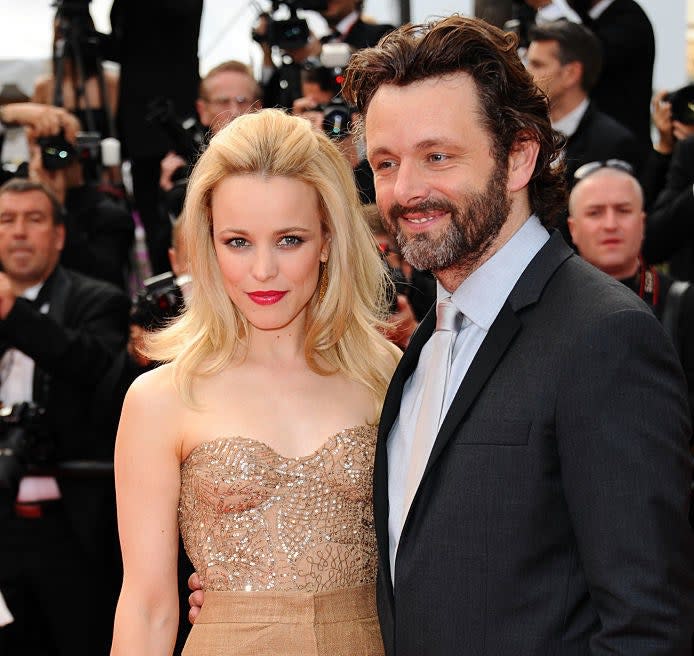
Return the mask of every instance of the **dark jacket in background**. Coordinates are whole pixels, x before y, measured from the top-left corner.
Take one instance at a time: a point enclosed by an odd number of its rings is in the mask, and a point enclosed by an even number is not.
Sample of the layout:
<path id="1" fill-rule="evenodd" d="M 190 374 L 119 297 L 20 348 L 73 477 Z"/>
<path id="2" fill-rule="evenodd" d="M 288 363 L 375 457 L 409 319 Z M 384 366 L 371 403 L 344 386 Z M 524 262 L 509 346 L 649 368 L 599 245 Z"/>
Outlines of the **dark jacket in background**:
<path id="1" fill-rule="evenodd" d="M 659 193 L 652 209 L 648 214 L 646 225 L 646 234 L 643 249 L 644 258 L 651 263 L 659 263 L 670 259 L 672 275 L 678 279 L 689 280 L 694 279 L 694 192 L 692 186 L 694 182 L 694 136 L 676 143 L 668 171 L 664 189 Z"/>
<path id="2" fill-rule="evenodd" d="M 635 0 L 616 0 L 595 20 L 585 19 L 586 26 L 595 32 L 603 45 L 603 69 L 597 84 L 591 92 L 591 97 L 601 110 L 613 117 L 632 131 L 644 146 L 650 145 L 650 104 L 653 91 L 653 70 L 655 58 L 655 41 L 653 29 L 648 16 Z"/>

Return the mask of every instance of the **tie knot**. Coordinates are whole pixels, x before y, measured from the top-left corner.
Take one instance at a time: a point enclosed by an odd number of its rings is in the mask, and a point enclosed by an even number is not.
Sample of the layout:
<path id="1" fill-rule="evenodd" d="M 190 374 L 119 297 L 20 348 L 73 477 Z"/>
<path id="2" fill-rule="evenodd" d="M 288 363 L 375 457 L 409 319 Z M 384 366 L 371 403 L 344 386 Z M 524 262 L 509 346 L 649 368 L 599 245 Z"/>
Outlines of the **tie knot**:
<path id="1" fill-rule="evenodd" d="M 462 315 L 455 305 L 454 305 L 449 297 L 442 300 L 437 304 L 436 313 L 437 320 L 436 323 L 436 330 L 438 331 L 443 330 L 457 332 L 459 329 L 462 318 Z"/>

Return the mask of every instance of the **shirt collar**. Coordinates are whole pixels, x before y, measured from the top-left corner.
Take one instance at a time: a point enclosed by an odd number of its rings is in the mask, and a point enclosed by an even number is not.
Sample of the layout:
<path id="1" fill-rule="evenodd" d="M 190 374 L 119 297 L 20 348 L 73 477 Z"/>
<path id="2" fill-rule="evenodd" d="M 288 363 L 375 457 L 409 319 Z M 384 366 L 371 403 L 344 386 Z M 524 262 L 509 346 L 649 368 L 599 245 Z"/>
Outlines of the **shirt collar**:
<path id="1" fill-rule="evenodd" d="M 578 15 L 566 2 L 566 0 L 553 0 L 551 3 L 537 10 L 536 19 L 536 23 L 541 24 L 550 23 L 562 19 L 566 19 L 572 22 L 581 23 L 581 19 Z"/>
<path id="2" fill-rule="evenodd" d="M 338 31 L 344 38 L 349 32 L 353 26 L 359 18 L 359 12 L 355 10 L 348 15 L 344 18 L 336 25 L 335 30 Z"/>
<path id="3" fill-rule="evenodd" d="M 597 4 L 592 7 L 588 12 L 590 17 L 595 20 L 599 18 L 605 10 L 607 10 L 614 0 L 600 0 Z"/>
<path id="4" fill-rule="evenodd" d="M 465 279 L 452 295 L 437 282 L 437 301 L 450 296 L 456 307 L 473 323 L 485 330 L 489 329 L 524 270 L 533 258 L 549 238 L 549 234 L 536 215 L 531 215 L 507 243 L 488 260 Z"/>
<path id="5" fill-rule="evenodd" d="M 25 298 L 31 301 L 35 301 L 39 295 L 40 291 L 44 284 L 44 281 L 37 284 L 24 290 L 24 291 L 21 295 L 21 297 Z"/>
<path id="6" fill-rule="evenodd" d="M 577 129 L 589 105 L 589 99 L 585 98 L 579 105 L 563 117 L 557 121 L 552 123 L 552 127 L 563 134 L 566 138 L 573 136 Z"/>

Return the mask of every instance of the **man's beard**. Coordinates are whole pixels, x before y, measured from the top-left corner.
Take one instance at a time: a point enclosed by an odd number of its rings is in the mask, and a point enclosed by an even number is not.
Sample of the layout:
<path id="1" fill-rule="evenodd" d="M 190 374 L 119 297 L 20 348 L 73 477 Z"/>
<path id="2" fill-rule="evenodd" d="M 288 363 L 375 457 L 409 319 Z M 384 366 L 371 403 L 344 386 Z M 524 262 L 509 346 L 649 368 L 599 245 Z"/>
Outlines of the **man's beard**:
<path id="1" fill-rule="evenodd" d="M 496 166 L 489 178 L 484 192 L 469 192 L 464 199 L 465 205 L 458 205 L 446 199 L 432 199 L 407 208 L 397 203 L 390 207 L 387 218 L 388 228 L 395 236 L 403 257 L 414 267 L 420 270 L 438 271 L 450 268 L 472 269 L 493 243 L 507 219 L 510 209 L 510 200 L 506 189 L 508 176 L 505 164 Z M 425 233 L 407 235 L 401 227 L 398 220 L 403 214 L 434 212 L 449 212 L 451 220 L 440 235 L 435 236 Z"/>

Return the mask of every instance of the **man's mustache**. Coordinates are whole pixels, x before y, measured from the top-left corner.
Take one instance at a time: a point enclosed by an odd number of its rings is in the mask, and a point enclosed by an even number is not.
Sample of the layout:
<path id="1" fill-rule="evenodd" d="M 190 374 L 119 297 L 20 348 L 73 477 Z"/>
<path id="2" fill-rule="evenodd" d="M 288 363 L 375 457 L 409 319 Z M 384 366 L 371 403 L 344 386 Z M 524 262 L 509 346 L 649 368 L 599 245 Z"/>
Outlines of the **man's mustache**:
<path id="1" fill-rule="evenodd" d="M 390 221 L 396 222 L 406 214 L 415 213 L 425 213 L 434 211 L 438 211 L 452 213 L 456 212 L 456 206 L 450 201 L 430 199 L 414 205 L 405 206 L 395 202 L 389 209 L 387 213 Z"/>

